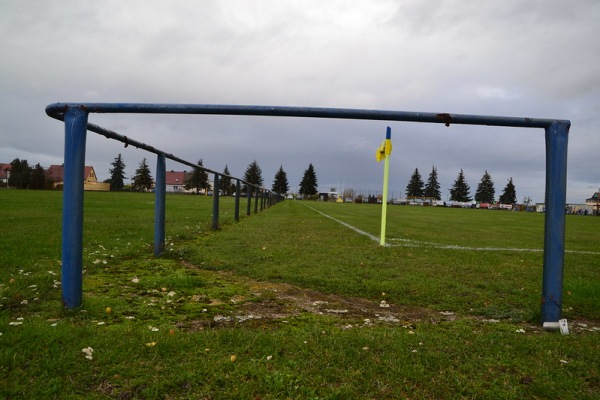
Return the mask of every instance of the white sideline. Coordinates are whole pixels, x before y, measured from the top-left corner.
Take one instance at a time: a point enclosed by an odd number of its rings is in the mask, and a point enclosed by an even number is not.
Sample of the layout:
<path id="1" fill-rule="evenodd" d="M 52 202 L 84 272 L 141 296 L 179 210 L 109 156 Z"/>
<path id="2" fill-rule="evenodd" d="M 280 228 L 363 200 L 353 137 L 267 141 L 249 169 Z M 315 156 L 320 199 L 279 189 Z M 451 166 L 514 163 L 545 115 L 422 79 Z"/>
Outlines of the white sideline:
<path id="1" fill-rule="evenodd" d="M 368 237 L 374 241 L 379 242 L 380 238 L 369 233 L 361 230 L 349 224 L 339 220 L 320 211 L 303 203 L 304 202 L 300 202 L 302 205 L 338 223 L 360 234 Z"/>
<path id="2" fill-rule="evenodd" d="M 489 247 L 473 247 L 453 245 L 442 245 L 431 242 L 426 242 L 414 241 L 409 239 L 395 238 L 388 238 L 388 240 L 403 243 L 393 244 L 386 243 L 385 246 L 394 247 L 427 247 L 437 249 L 462 250 L 473 251 L 496 251 L 519 252 L 543 252 L 543 249 L 527 248 L 511 248 Z M 379 244 L 380 239 L 379 237 L 359 229 L 347 223 L 337 219 L 302 202 L 299 203 L 304 206 L 360 234 L 368 237 Z M 565 250 L 565 253 L 600 255 L 600 252 L 591 251 Z"/>

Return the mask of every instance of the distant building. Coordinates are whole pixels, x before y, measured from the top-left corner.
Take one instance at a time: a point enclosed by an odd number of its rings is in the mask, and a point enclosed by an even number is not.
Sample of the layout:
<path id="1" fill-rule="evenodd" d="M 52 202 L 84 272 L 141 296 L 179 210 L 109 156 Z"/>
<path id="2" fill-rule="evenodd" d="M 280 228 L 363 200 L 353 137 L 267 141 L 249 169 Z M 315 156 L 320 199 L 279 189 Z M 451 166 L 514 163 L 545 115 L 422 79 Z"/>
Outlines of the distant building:
<path id="1" fill-rule="evenodd" d="M 593 194 L 590 198 L 586 199 L 586 205 L 590 207 L 592 209 L 592 213 L 595 215 L 600 215 L 600 191 L 598 191 Z"/>
<path id="2" fill-rule="evenodd" d="M 10 176 L 11 164 L 4 163 L 0 163 L 0 185 L 3 187 L 8 187 L 8 180 Z"/>
<path id="3" fill-rule="evenodd" d="M 93 166 L 85 166 L 83 179 L 84 183 L 84 190 L 91 191 L 110 191 L 110 183 L 98 182 L 96 174 Z M 55 188 L 62 188 L 64 185 L 64 165 L 51 165 L 46 171 L 46 176 L 52 179 L 54 183 L 53 186 Z"/>
<path id="4" fill-rule="evenodd" d="M 322 201 L 336 201 L 338 197 L 338 193 L 334 191 L 329 191 L 331 192 L 320 192 L 319 195 L 319 199 Z"/>
<path id="5" fill-rule="evenodd" d="M 189 177 L 190 173 L 185 171 L 167 171 L 165 179 L 166 183 L 166 192 L 180 193 L 189 192 L 185 188 L 185 182 Z"/>
<path id="6" fill-rule="evenodd" d="M 54 181 L 54 187 L 62 186 L 64 182 L 64 166 L 60 165 L 51 165 L 46 171 L 46 176 L 50 178 Z M 85 175 L 84 178 L 85 180 Z"/>
<path id="7" fill-rule="evenodd" d="M 593 205 L 600 203 L 600 192 L 595 192 L 590 198 L 586 199 L 586 204 Z"/>

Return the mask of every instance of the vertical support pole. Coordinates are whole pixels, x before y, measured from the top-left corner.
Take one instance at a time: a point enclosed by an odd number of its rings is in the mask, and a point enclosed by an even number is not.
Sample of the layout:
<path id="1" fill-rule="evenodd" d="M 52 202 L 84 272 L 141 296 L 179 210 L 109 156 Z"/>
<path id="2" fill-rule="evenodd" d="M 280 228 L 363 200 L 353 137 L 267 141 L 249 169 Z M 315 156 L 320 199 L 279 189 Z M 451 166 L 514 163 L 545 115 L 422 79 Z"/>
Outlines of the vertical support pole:
<path id="1" fill-rule="evenodd" d="M 255 190 L 254 208 L 254 210 L 255 215 L 258 211 L 258 201 L 261 191 L 259 187 L 256 187 Z"/>
<path id="2" fill-rule="evenodd" d="M 265 202 L 266 190 L 262 190 L 261 192 L 260 201 L 260 211 L 263 211 L 266 206 L 265 207 Z"/>
<path id="3" fill-rule="evenodd" d="M 248 184 L 246 184 L 247 192 L 247 209 L 246 214 L 248 217 L 251 213 L 251 209 L 252 193 L 252 186 Z"/>
<path id="4" fill-rule="evenodd" d="M 72 309 L 82 305 L 82 257 L 83 241 L 84 171 L 88 113 L 82 108 L 68 108 L 64 115 L 65 133 L 63 204 L 62 227 L 62 298 L 65 308 Z"/>
<path id="5" fill-rule="evenodd" d="M 238 178 L 236 181 L 236 187 L 235 204 L 234 219 L 235 221 L 239 221 L 240 196 L 241 196 L 241 186 L 240 181 Z"/>
<path id="6" fill-rule="evenodd" d="M 154 255 L 157 256 L 161 255 L 164 251 L 165 245 L 165 213 L 166 191 L 166 158 L 164 154 L 158 154 L 157 157 L 156 176 L 155 195 L 155 215 L 154 238 Z"/>
<path id="7" fill-rule="evenodd" d="M 213 205 L 212 226 L 212 230 L 217 230 L 219 227 L 219 197 L 220 175 L 217 173 L 214 174 L 213 197 Z"/>
<path id="8" fill-rule="evenodd" d="M 546 151 L 545 226 L 544 239 L 543 276 L 541 322 L 556 322 L 561 318 L 562 303 L 564 260 L 565 218 L 566 194 L 568 134 L 571 123 L 555 122 L 545 129 Z"/>

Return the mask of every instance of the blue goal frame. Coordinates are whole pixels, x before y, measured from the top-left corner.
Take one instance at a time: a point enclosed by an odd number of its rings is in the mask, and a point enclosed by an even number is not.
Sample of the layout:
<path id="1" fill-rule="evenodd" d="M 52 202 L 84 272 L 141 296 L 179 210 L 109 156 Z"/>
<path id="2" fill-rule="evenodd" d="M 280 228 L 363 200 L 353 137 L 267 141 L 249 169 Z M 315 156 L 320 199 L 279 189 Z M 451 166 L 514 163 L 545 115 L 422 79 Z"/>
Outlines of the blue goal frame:
<path id="1" fill-rule="evenodd" d="M 567 120 L 438 113 L 330 108 L 197 104 L 89 103 L 57 103 L 46 106 L 47 115 L 65 122 L 65 136 L 62 261 L 63 300 L 68 309 L 81 306 L 82 280 L 83 186 L 81 179 L 84 169 L 87 130 L 98 132 L 105 129 L 88 123 L 88 114 L 93 113 L 180 114 L 198 114 L 346 119 L 396 121 L 454 124 L 479 125 L 544 129 L 546 150 L 545 215 L 543 267 L 541 309 L 541 322 L 558 322 L 561 316 L 562 306 L 565 241 L 565 220 L 568 136 L 571 122 Z"/>

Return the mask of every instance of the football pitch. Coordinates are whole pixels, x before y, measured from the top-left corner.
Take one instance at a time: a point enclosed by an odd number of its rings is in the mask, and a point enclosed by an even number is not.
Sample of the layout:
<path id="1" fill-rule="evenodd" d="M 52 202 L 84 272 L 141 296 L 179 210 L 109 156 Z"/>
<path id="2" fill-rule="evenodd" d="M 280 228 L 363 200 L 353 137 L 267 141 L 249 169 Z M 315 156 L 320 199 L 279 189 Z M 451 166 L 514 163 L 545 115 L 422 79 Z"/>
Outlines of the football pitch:
<path id="1" fill-rule="evenodd" d="M 375 399 L 419 398 L 597 398 L 600 394 L 600 367 L 597 356 L 600 333 L 600 261 L 597 237 L 600 217 L 567 215 L 563 317 L 569 321 L 570 335 L 543 331 L 540 322 L 544 214 L 429 207 L 388 206 L 387 246 L 378 245 L 382 206 L 287 200 L 234 223 L 233 198 L 221 198 L 220 230 L 211 231 L 212 197 L 168 195 L 166 202 L 166 252 L 160 257 L 153 257 L 154 195 L 143 193 L 85 193 L 83 272 L 83 307 L 68 311 L 61 305 L 61 192 L 5 191 L 0 191 L 2 238 L 0 246 L 0 398 L 26 398 Z"/>

